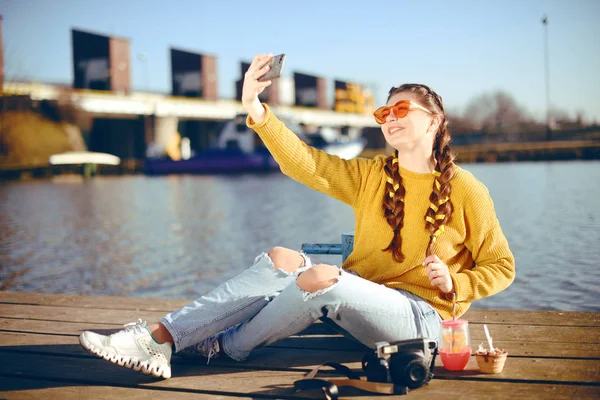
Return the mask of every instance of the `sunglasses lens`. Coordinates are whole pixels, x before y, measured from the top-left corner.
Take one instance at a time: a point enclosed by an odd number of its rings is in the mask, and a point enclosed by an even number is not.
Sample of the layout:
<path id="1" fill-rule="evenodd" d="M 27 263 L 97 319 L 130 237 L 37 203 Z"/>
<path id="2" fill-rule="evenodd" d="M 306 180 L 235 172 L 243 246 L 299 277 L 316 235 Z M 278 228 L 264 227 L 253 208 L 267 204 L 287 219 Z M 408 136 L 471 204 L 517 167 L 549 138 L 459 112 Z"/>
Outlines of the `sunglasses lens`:
<path id="1" fill-rule="evenodd" d="M 408 113 L 410 106 L 410 101 L 400 101 L 389 107 L 383 106 L 377 109 L 374 114 L 376 121 L 380 124 L 384 124 L 390 112 L 393 112 L 394 116 L 399 119 L 400 118 L 404 118 Z"/>
<path id="2" fill-rule="evenodd" d="M 374 112 L 375 120 L 380 124 L 386 123 L 385 122 L 385 121 L 391 110 L 387 107 L 380 107 Z"/>
<path id="3" fill-rule="evenodd" d="M 393 105 L 394 115 L 398 118 L 402 118 L 406 116 L 408 114 L 410 103 L 403 102 L 399 102 Z"/>

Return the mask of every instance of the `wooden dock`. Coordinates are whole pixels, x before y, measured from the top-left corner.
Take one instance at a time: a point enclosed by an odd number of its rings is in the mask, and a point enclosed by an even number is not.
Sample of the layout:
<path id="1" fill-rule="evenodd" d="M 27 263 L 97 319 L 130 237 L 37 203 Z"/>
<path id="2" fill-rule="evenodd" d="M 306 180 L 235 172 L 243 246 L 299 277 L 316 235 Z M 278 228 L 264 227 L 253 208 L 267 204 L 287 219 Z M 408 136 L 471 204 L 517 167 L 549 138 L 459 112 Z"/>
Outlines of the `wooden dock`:
<path id="1" fill-rule="evenodd" d="M 23 398 L 119 398 L 218 399 L 233 398 L 276 399 L 323 398 L 319 391 L 294 393 L 293 383 L 315 366 L 326 361 L 339 361 L 356 371 L 361 369 L 360 362 L 365 349 L 332 332 L 323 324 L 317 323 L 303 333 L 256 351 L 246 362 L 239 363 L 223 358 L 211 360 L 210 364 L 175 356 L 172 362 L 173 377 L 168 380 L 157 380 L 125 368 L 115 366 L 88 353 L 79 345 L 78 336 L 84 329 L 110 334 L 138 317 L 153 323 L 166 313 L 187 304 L 188 300 L 176 300 L 41 294 L 17 292 L 0 292 L 0 398 L 12 399 Z M 434 378 L 429 385 L 410 392 L 408 398 L 423 399 L 448 398 L 455 399 L 538 398 L 559 399 L 600 398 L 600 313 L 544 311 L 505 311 L 476 310 L 467 312 L 473 348 L 485 341 L 482 323 L 487 323 L 494 338 L 494 344 L 508 351 L 509 357 L 502 373 L 495 375 L 480 374 L 473 356 L 465 371 L 451 372 L 444 370 L 438 358 Z M 373 398 L 372 394 L 352 388 L 340 388 L 341 398 Z M 404 398 L 400 396 L 384 396 L 383 398 Z"/>

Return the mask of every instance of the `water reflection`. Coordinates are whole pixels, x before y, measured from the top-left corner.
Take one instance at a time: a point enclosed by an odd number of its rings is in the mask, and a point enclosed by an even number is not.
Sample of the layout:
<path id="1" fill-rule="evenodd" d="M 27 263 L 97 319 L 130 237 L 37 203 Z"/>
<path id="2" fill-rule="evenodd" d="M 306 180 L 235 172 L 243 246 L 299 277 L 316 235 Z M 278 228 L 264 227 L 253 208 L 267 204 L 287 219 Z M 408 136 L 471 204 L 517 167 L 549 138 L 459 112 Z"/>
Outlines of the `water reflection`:
<path id="1" fill-rule="evenodd" d="M 142 176 L 102 177 L 87 181 L 62 177 L 47 181 L 0 183 L 0 285 L 1 289 L 45 292 L 191 298 L 199 295 L 248 267 L 256 255 L 277 245 L 298 249 L 302 242 L 337 242 L 341 233 L 354 230 L 354 215 L 349 207 L 299 184 L 279 173 L 264 175 L 146 177 Z M 600 195 L 600 162 L 574 162 L 570 163 L 529 163 L 463 166 L 487 185 L 493 198 L 498 216 L 517 261 L 517 280 L 508 290 L 473 304 L 478 308 L 600 310 L 598 291 L 600 271 L 596 266 L 600 253 L 600 222 L 595 213 Z M 338 263 L 337 257 L 320 257 L 318 261 Z"/>

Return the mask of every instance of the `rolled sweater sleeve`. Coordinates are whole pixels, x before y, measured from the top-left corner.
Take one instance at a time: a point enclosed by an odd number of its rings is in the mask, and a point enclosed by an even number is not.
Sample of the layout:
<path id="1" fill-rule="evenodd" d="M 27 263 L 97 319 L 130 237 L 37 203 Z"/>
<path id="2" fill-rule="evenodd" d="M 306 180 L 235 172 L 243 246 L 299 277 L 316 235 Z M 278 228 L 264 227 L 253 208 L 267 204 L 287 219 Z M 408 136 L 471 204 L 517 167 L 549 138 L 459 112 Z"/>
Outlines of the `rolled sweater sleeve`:
<path id="1" fill-rule="evenodd" d="M 310 146 L 305 143 L 270 111 L 268 105 L 264 104 L 266 112 L 265 119 L 260 123 L 256 124 L 248 115 L 247 126 L 255 131 L 260 137 L 272 155 L 279 165 L 282 172 L 291 178 L 313 189 L 333 197 L 353 207 L 358 194 L 365 183 L 373 161 L 361 158 L 357 158 L 350 160 L 345 160 Z"/>
<path id="2" fill-rule="evenodd" d="M 470 301 L 493 295 L 505 289 L 515 280 L 515 261 L 506 239 L 502 231 L 494 209 L 493 202 L 486 187 L 478 181 L 465 200 L 464 214 L 466 231 L 465 245 L 471 253 L 475 264 L 472 268 L 464 269 L 456 273 L 451 273 L 456 293 L 456 301 Z"/>

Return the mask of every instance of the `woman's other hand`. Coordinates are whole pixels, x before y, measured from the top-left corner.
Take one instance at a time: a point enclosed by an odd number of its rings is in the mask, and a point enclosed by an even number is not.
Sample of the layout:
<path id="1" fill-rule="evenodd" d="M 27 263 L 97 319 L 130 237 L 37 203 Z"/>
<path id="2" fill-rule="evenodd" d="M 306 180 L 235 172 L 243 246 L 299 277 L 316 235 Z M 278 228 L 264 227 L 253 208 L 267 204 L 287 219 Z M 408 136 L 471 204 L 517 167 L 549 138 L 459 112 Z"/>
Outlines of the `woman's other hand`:
<path id="1" fill-rule="evenodd" d="M 265 112 L 264 108 L 260 102 L 258 95 L 263 92 L 265 88 L 271 85 L 271 81 L 260 82 L 257 80 L 269 71 L 269 61 L 273 58 L 273 54 L 264 55 L 260 54 L 255 56 L 250 66 L 245 74 L 242 91 L 242 105 L 255 123 L 260 123 L 264 118 Z"/>
<path id="2" fill-rule="evenodd" d="M 426 266 L 426 272 L 432 285 L 439 288 L 443 293 L 451 293 L 453 290 L 453 285 L 447 265 L 438 258 L 437 255 L 431 255 L 426 257 L 423 263 L 424 266 Z"/>

